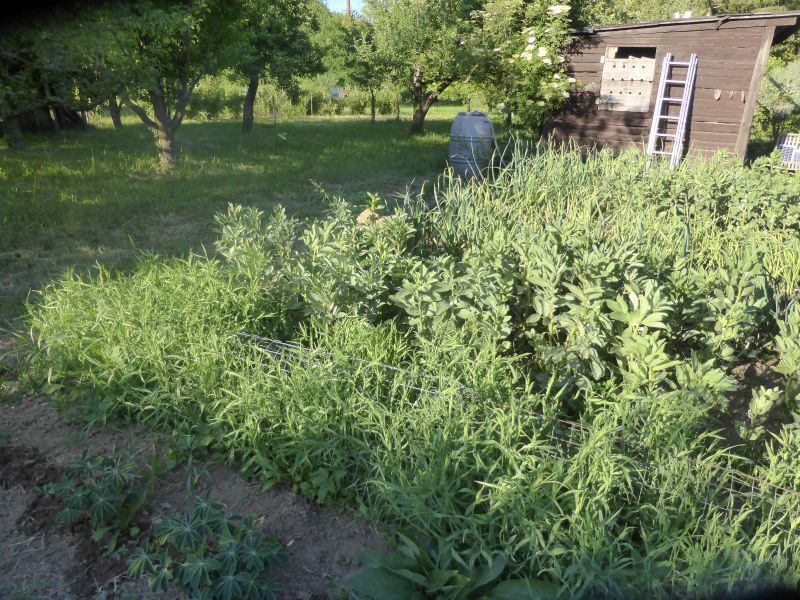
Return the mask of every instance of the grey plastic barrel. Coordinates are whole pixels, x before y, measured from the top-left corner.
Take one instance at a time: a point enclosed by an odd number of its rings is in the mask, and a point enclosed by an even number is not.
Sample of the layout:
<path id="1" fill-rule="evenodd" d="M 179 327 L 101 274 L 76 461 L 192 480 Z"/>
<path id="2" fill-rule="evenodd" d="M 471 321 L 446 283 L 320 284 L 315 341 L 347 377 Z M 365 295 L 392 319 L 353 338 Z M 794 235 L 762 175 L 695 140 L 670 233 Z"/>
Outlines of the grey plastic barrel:
<path id="1" fill-rule="evenodd" d="M 468 112 L 459 112 L 451 126 L 448 163 L 459 177 L 469 179 L 476 176 L 480 177 L 482 173 L 489 165 L 496 143 L 492 124 L 488 116 L 480 111 L 472 111 Z"/>

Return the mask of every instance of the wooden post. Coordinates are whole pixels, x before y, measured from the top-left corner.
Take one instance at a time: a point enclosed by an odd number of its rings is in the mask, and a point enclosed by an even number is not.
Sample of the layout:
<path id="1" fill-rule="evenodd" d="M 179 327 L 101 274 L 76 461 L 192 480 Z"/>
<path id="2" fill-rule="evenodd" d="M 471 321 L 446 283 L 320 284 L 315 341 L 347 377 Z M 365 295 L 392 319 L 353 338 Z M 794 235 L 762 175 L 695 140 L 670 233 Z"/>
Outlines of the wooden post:
<path id="1" fill-rule="evenodd" d="M 735 148 L 735 152 L 740 159 L 744 159 L 749 139 L 752 122 L 757 103 L 758 96 L 762 80 L 765 72 L 767 60 L 771 49 L 775 31 L 775 26 L 771 26 L 764 29 L 764 38 L 755 65 L 749 89 L 747 93 L 746 104 L 739 131 Z"/>
<path id="2" fill-rule="evenodd" d="M 272 105 L 273 121 L 273 125 L 277 125 L 277 115 L 276 100 L 274 95 L 273 93 L 272 100 Z"/>

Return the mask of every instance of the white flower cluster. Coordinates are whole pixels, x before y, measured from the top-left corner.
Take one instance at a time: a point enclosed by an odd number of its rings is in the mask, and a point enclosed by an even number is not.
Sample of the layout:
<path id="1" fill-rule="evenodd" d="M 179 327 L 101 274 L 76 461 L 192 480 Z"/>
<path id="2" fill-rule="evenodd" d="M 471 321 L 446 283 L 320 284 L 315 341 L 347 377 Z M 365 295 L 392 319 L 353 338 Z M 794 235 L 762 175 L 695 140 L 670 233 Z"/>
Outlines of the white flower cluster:
<path id="1" fill-rule="evenodd" d="M 536 46 L 537 38 L 533 35 L 534 27 L 529 27 L 522 30 L 523 34 L 527 35 L 526 46 L 518 56 L 518 58 L 528 61 L 532 61 L 535 55 L 539 57 L 544 65 L 552 65 L 554 59 L 550 58 L 548 48 L 544 46 Z M 558 63 L 564 62 L 564 56 L 557 56 L 556 59 Z M 513 64 L 516 58 L 511 58 L 507 61 Z M 560 6 L 569 6 L 565 5 L 557 5 Z"/>
<path id="2" fill-rule="evenodd" d="M 552 14 L 557 15 L 561 14 L 569 10 L 570 6 L 567 4 L 558 4 L 560 5 L 555 5 L 548 7 L 548 11 Z"/>

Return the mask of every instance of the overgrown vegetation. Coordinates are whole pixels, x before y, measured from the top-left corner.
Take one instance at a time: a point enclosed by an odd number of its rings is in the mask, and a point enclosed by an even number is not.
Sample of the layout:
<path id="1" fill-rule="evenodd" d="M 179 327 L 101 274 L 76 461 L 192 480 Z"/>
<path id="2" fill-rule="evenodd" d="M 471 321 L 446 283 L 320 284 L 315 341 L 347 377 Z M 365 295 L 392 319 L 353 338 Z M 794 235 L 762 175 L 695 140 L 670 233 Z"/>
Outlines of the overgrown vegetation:
<path id="1" fill-rule="evenodd" d="M 791 308 L 800 276 L 798 179 L 760 165 L 748 169 L 720 158 L 709 164 L 686 164 L 676 171 L 647 164 L 641 156 L 548 151 L 516 155 L 506 169 L 480 185 L 444 178 L 435 190 L 433 207 L 422 196 L 406 195 L 403 209 L 371 225 L 357 225 L 354 207 L 333 198 L 327 217 L 303 227 L 279 209 L 267 218 L 256 209 L 234 206 L 217 218 L 220 258 L 148 259 L 128 276 L 68 277 L 46 289 L 27 312 L 34 345 L 33 372 L 85 391 L 85 403 L 105 415 L 137 420 L 187 436 L 196 446 L 222 452 L 247 474 L 268 484 L 283 479 L 312 499 L 348 504 L 413 540 L 435 540 L 429 564 L 462 574 L 492 572 L 499 556 L 508 557 L 495 581 L 523 579 L 530 585 L 555 585 L 564 595 L 661 596 L 708 593 L 799 582 L 797 471 L 800 430 L 794 426 L 796 308 Z M 729 409 L 738 384 L 729 374 L 734 365 L 773 356 L 779 353 L 787 388 L 755 390 L 750 418 Z M 752 435 L 766 412 L 785 424 L 772 435 Z M 743 436 L 733 441 L 718 433 L 730 421 L 738 421 Z"/>
<path id="2" fill-rule="evenodd" d="M 306 79 L 294 98 L 274 83 L 269 81 L 260 85 L 254 101 L 254 112 L 260 122 L 268 123 L 274 120 L 283 123 L 289 119 L 306 116 L 369 115 L 371 106 L 370 92 L 356 88 L 346 90 L 348 95 L 334 99 L 330 93 L 336 82 L 324 77 Z M 244 94 L 242 81 L 227 74 L 222 76 L 205 78 L 198 85 L 187 111 L 190 118 L 211 120 L 225 118 L 240 119 Z M 397 90 L 381 89 L 375 91 L 376 115 L 395 117 L 401 107 L 397 104 L 403 99 Z M 408 110 L 403 110 L 404 117 Z"/>

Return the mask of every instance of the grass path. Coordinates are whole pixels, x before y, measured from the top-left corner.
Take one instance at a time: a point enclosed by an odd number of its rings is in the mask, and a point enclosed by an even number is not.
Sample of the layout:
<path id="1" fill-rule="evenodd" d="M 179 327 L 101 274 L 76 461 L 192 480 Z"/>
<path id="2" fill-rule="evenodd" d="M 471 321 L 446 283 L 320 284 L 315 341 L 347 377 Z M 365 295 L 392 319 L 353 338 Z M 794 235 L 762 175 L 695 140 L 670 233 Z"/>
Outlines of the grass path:
<path id="1" fill-rule="evenodd" d="M 318 216 L 325 206 L 319 188 L 330 194 L 346 196 L 351 202 L 366 201 L 370 192 L 386 197 L 437 176 L 446 161 L 450 114 L 445 112 L 428 120 L 425 136 L 407 137 L 407 123 L 390 120 L 371 123 L 366 118 L 321 118 L 257 126 L 249 136 L 241 136 L 239 122 L 186 123 L 178 133 L 184 161 L 173 174 L 158 173 L 152 137 L 143 125 L 128 119 L 123 130 L 114 130 L 106 119 L 95 121 L 89 131 L 28 139 L 28 148 L 16 154 L 0 147 L 0 326 L 15 322 L 30 291 L 40 288 L 72 266 L 84 270 L 97 263 L 127 270 L 143 252 L 177 255 L 211 246 L 213 215 L 231 202 L 252 205 L 268 210 L 281 203 L 290 215 L 302 218 Z"/>

